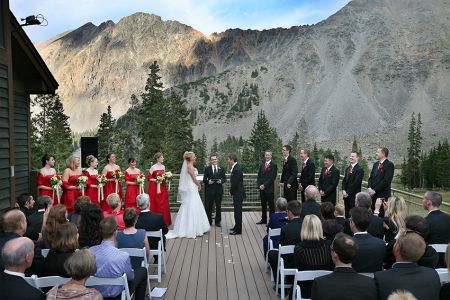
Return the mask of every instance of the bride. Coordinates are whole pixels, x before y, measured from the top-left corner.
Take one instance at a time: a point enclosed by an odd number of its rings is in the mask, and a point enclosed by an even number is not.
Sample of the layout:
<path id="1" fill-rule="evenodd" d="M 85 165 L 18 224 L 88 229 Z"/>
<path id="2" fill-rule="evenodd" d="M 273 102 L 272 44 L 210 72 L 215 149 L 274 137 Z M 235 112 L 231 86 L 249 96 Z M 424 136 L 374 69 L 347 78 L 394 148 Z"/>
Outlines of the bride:
<path id="1" fill-rule="evenodd" d="M 166 235 L 167 240 L 168 239 L 180 237 L 194 238 L 202 235 L 210 230 L 210 225 L 202 202 L 199 193 L 201 186 L 199 182 L 196 178 L 196 169 L 193 167 L 196 160 L 196 155 L 192 152 L 184 152 L 184 160 L 180 174 L 177 201 L 181 203 L 175 222 L 174 229 L 169 231 Z"/>

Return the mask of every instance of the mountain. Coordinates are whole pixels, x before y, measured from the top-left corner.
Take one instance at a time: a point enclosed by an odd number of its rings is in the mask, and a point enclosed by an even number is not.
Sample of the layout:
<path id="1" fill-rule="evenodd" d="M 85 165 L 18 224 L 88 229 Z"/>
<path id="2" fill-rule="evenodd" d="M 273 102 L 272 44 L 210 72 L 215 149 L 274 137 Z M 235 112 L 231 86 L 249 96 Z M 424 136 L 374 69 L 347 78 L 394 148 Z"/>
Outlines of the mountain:
<path id="1" fill-rule="evenodd" d="M 116 117 L 126 112 L 131 93 L 141 94 L 145 84 L 149 65 L 156 59 L 160 65 L 164 86 L 178 92 L 187 100 L 194 125 L 194 136 L 198 137 L 205 133 L 211 142 L 213 138 L 224 139 L 227 134 L 248 136 L 259 110 L 263 110 L 284 141 L 288 141 L 298 130 L 309 141 L 348 152 L 354 135 L 360 140 L 364 153 L 372 153 L 377 145 L 386 145 L 398 156 L 404 149 L 411 112 L 422 113 L 424 146 L 450 135 L 450 0 L 353 0 L 335 14 L 315 25 L 272 29 L 264 31 L 233 29 L 207 36 L 192 28 L 175 21 L 162 21 L 160 17 L 151 14 L 137 13 L 122 19 L 116 24 L 111 21 L 95 26 L 91 22 L 36 46 L 60 84 L 60 92 L 73 129 L 78 132 L 98 126 L 99 116 L 110 103 Z"/>

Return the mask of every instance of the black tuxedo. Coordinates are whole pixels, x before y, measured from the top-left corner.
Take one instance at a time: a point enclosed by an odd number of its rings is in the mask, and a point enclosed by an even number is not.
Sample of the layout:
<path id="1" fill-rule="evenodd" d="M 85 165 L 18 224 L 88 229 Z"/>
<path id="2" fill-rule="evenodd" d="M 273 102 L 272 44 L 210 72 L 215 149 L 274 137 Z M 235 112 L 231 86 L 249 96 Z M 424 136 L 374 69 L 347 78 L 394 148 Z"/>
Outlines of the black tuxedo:
<path id="1" fill-rule="evenodd" d="M 353 268 L 358 272 L 374 272 L 382 270 L 386 251 L 386 246 L 384 241 L 369 234 L 365 233 L 366 234 L 355 234 L 353 238 L 358 246 L 355 258 L 353 260 Z"/>
<path id="2" fill-rule="evenodd" d="M 0 299 L 5 300 L 35 300 L 46 299 L 45 294 L 40 291 L 29 284 L 21 277 L 4 273 L 4 271 L 0 271 Z"/>
<path id="3" fill-rule="evenodd" d="M 44 211 L 39 212 L 39 211 L 36 212 L 28 216 L 27 221 L 28 219 L 28 226 L 32 227 L 34 230 L 34 231 L 38 232 L 38 233 L 42 231 L 43 217 Z"/>
<path id="4" fill-rule="evenodd" d="M 321 219 L 320 204 L 318 203 L 313 199 L 308 199 L 303 203 L 302 204 L 300 217 L 303 218 L 307 215 L 312 214 L 317 216 Z"/>
<path id="5" fill-rule="evenodd" d="M 141 212 L 139 216 L 135 225 L 136 229 L 143 229 L 147 231 L 157 231 L 162 229 L 163 237 L 163 246 L 165 250 L 166 239 L 164 235 L 168 233 L 168 228 L 166 224 L 162 215 L 148 211 L 144 212 Z M 157 249 L 159 238 L 153 237 L 148 238 L 150 249 Z"/>
<path id="6" fill-rule="evenodd" d="M 386 158 L 381 167 L 379 167 L 380 163 L 379 161 L 374 163 L 368 181 L 368 187 L 374 189 L 375 193 L 372 197 L 372 209 L 374 212 L 375 206 L 375 202 L 377 198 L 384 198 L 387 200 L 391 195 L 391 183 L 393 178 L 394 172 L 394 164 Z M 380 214 L 381 218 L 384 214 L 383 207 L 381 207 Z"/>
<path id="7" fill-rule="evenodd" d="M 233 200 L 234 212 L 235 225 L 233 231 L 237 233 L 242 233 L 242 208 L 243 200 L 245 197 L 245 193 L 243 179 L 243 173 L 241 167 L 236 163 L 233 168 L 230 177 L 230 194 Z"/>
<path id="8" fill-rule="evenodd" d="M 274 184 L 277 174 L 277 165 L 271 160 L 268 166 L 265 161 L 260 165 L 257 177 L 257 187 L 264 185 L 264 190 L 260 190 L 260 197 L 262 209 L 262 215 L 261 219 L 265 224 L 267 221 L 267 203 L 269 207 L 269 217 L 275 212 L 274 203 Z"/>
<path id="9" fill-rule="evenodd" d="M 336 267 L 331 274 L 319 277 L 313 281 L 311 293 L 311 299 L 318 300 L 332 300 L 336 299 L 357 300 L 363 299 L 368 300 L 376 300 L 377 298 L 376 289 L 374 280 L 366 276 L 358 274 L 354 269 L 345 267 Z"/>
<path id="10" fill-rule="evenodd" d="M 204 171 L 203 183 L 205 184 L 205 208 L 210 225 L 212 222 L 212 216 L 211 218 L 213 204 L 215 203 L 216 210 L 215 219 L 215 223 L 220 225 L 221 221 L 221 206 L 223 194 L 223 185 L 226 181 L 226 177 L 224 169 L 223 169 L 218 166 L 216 166 L 217 169 L 215 174 L 211 165 L 206 167 Z M 213 184 L 209 184 L 209 180 L 213 180 Z M 217 182 L 220 180 L 220 183 Z"/>
<path id="11" fill-rule="evenodd" d="M 439 277 L 435 269 L 419 266 L 415 263 L 395 263 L 392 269 L 384 271 L 376 272 L 374 275 L 376 285 L 379 299 L 387 299 L 390 294 L 397 290 L 404 290 L 409 292 L 419 300 L 439 299 L 439 295 L 441 286 Z"/>
<path id="12" fill-rule="evenodd" d="M 288 201 L 297 199 L 297 195 L 298 183 L 297 178 L 298 170 L 297 163 L 296 159 L 289 155 L 286 160 L 283 160 L 283 167 L 280 182 L 284 184 L 284 196 Z M 290 184 L 291 186 L 289 189 L 286 184 Z"/>
<path id="13" fill-rule="evenodd" d="M 425 218 L 427 221 L 429 228 L 429 234 L 427 240 L 428 244 L 448 244 L 450 241 L 450 215 L 439 210 L 436 210 L 429 213 Z"/>
<path id="14" fill-rule="evenodd" d="M 326 196 L 322 196 L 321 199 L 322 202 L 330 202 L 336 205 L 336 189 L 339 183 L 340 176 L 340 172 L 333 164 L 327 173 L 327 167 L 322 168 L 321 173 L 319 179 L 319 190 L 324 192 Z"/>
<path id="15" fill-rule="evenodd" d="M 364 170 L 357 163 L 352 169 L 350 165 L 344 172 L 344 177 L 342 183 L 342 190 L 347 192 L 348 196 L 344 199 L 345 209 L 345 213 L 346 219 L 350 217 L 349 213 L 350 209 L 355 206 L 355 197 L 357 193 L 361 192 L 361 188 L 362 182 L 364 175 Z"/>
<path id="16" fill-rule="evenodd" d="M 301 196 L 301 202 L 305 202 L 306 198 L 305 197 L 305 193 L 304 193 L 307 186 L 311 185 L 315 185 L 315 165 L 313 161 L 309 157 L 306 162 L 302 164 L 301 169 L 301 173 L 299 179 L 299 185 L 300 183 L 302 187 Z"/>
<path id="17" fill-rule="evenodd" d="M 300 239 L 300 234 L 303 220 L 300 218 L 294 218 L 281 228 L 280 233 L 280 241 L 279 245 L 284 246 L 290 245 L 294 245 L 298 244 L 301 240 Z M 278 260 L 278 250 L 271 250 L 268 254 L 268 261 L 272 269 L 273 274 L 275 279 L 276 277 L 277 266 Z M 283 255 L 286 269 L 287 268 L 295 266 L 294 255 L 292 254 Z"/>

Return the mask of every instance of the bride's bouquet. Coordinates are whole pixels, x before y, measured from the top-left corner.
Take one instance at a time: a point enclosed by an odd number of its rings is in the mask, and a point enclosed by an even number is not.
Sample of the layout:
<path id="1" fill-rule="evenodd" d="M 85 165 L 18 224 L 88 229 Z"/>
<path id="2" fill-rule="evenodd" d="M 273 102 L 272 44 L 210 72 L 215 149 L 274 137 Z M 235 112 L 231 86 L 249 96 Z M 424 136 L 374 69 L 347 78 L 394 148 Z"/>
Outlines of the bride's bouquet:
<path id="1" fill-rule="evenodd" d="M 115 193 L 118 193 L 118 185 L 119 181 L 123 179 L 124 175 L 123 174 L 120 170 L 121 169 L 116 169 L 112 174 L 113 179 L 114 177 L 115 183 Z"/>
<path id="2" fill-rule="evenodd" d="M 136 183 L 139 187 L 139 194 L 140 194 L 144 193 L 144 189 L 145 175 L 143 174 L 139 174 L 136 178 Z"/>
<path id="3" fill-rule="evenodd" d="M 82 192 L 83 197 L 84 196 L 85 188 L 87 184 L 88 178 L 87 176 L 81 175 L 83 176 L 79 176 L 77 180 L 77 183 Z"/>
<path id="4" fill-rule="evenodd" d="M 60 175 L 56 174 L 50 178 L 50 184 L 52 188 L 52 200 L 54 197 L 56 192 L 58 204 L 60 203 L 60 194 L 59 192 L 62 185 L 62 180 Z"/>
<path id="5" fill-rule="evenodd" d="M 105 175 L 99 175 L 97 176 L 98 190 L 98 197 L 99 201 L 102 201 L 104 196 L 104 192 L 103 188 L 106 184 L 107 183 L 107 179 Z"/>

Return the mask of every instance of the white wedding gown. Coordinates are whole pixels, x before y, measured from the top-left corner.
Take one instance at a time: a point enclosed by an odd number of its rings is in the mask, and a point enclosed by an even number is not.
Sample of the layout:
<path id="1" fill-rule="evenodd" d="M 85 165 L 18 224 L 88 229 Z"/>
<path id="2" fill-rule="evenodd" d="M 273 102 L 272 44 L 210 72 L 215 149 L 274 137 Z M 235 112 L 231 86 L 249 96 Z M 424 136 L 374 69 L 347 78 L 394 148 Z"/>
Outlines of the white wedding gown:
<path id="1" fill-rule="evenodd" d="M 195 238 L 202 235 L 210 230 L 210 226 L 197 186 L 187 171 L 187 164 L 185 160 L 180 173 L 180 181 L 178 190 L 177 201 L 182 203 L 180 207 L 175 220 L 174 229 L 169 231 L 166 235 L 167 239 L 177 238 L 178 237 Z"/>

